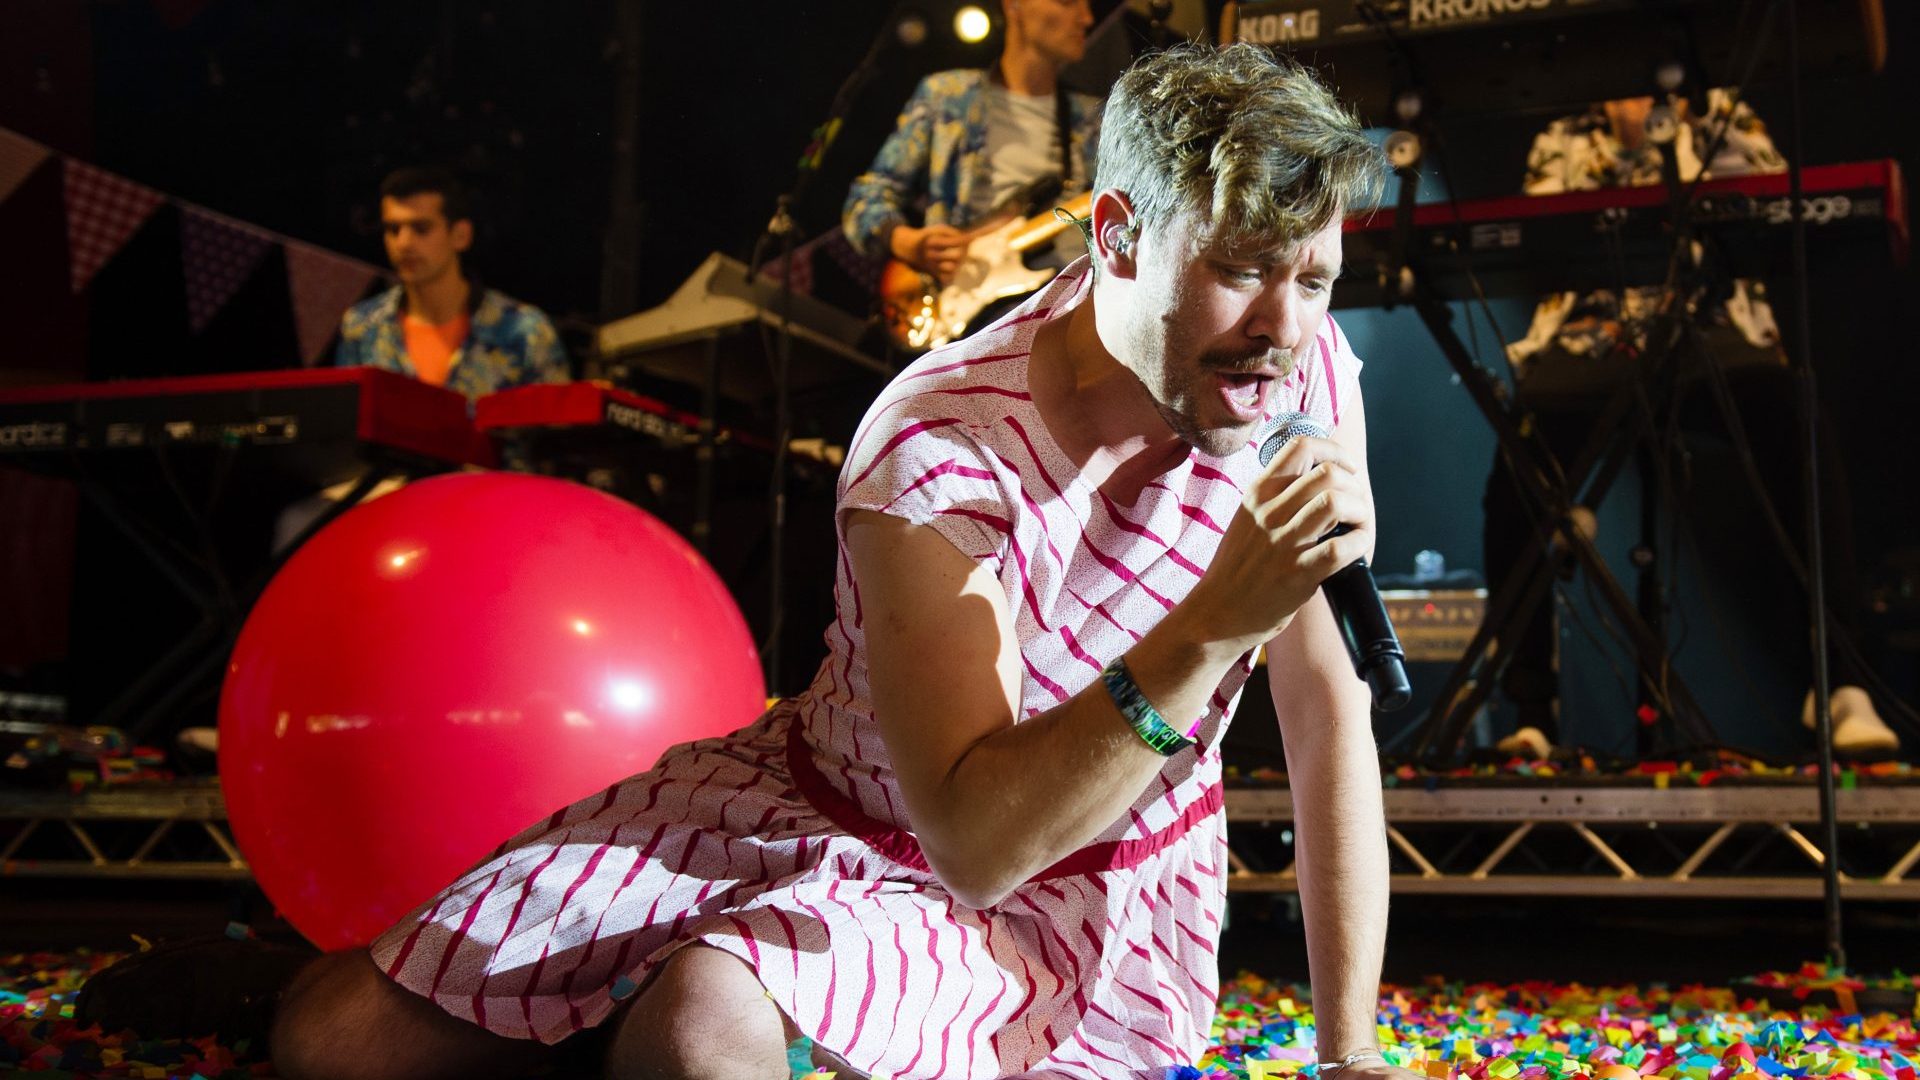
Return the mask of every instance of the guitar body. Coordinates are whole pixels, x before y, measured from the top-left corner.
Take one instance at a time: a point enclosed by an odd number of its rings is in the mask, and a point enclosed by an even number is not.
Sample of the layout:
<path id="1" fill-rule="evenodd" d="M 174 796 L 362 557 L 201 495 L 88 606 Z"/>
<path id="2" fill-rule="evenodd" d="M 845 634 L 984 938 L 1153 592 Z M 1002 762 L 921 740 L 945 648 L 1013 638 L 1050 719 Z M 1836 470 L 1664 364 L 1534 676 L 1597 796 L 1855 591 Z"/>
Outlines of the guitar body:
<path id="1" fill-rule="evenodd" d="M 1016 218 L 991 221 L 969 235 L 967 252 L 949 285 L 941 286 L 937 279 L 898 260 L 890 260 L 883 271 L 879 287 L 882 319 L 890 340 L 899 348 L 922 352 L 958 340 L 985 308 L 998 301 L 1035 292 L 1054 277 L 1058 269 L 1031 269 L 1023 263 L 1023 254 L 1053 237 L 1066 224 L 1048 213 L 1024 220 Z M 1091 199 L 1084 195 L 1068 204 L 1068 212 L 1083 214 Z"/>
<path id="2" fill-rule="evenodd" d="M 938 317 L 940 287 L 933 275 L 922 273 L 903 261 L 895 259 L 887 262 L 883 269 L 878 287 L 881 320 L 888 338 L 895 347 L 916 352 L 930 350 Z"/>

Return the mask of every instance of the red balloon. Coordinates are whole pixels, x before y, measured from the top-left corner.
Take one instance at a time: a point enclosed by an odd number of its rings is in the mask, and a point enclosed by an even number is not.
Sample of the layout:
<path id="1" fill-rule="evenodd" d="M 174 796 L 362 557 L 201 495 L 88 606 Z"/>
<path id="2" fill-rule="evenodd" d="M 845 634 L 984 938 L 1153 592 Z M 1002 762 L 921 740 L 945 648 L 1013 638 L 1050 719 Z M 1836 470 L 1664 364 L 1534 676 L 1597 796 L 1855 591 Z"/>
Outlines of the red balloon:
<path id="1" fill-rule="evenodd" d="M 232 831 L 259 884 L 293 926 L 325 950 L 366 943 L 521 829 L 562 807 L 649 767 L 670 744 L 725 734 L 751 721 L 765 706 L 764 684 L 749 630 L 723 584 L 695 550 L 660 521 L 629 504 L 578 484 L 499 472 L 422 480 L 344 514 L 297 551 L 265 590 L 243 627 L 226 675 L 220 707 L 220 774 Z"/>

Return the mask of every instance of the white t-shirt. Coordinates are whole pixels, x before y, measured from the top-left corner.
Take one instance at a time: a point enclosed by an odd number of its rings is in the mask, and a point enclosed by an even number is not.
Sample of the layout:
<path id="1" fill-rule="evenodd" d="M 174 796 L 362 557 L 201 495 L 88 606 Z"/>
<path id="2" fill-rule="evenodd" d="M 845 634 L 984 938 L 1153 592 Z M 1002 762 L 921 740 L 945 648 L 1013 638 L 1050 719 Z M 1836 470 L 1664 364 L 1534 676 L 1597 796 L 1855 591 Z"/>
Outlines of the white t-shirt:
<path id="1" fill-rule="evenodd" d="M 987 124 L 986 157 L 991 183 L 975 189 L 973 220 L 983 220 L 1024 187 L 1043 176 L 1059 174 L 1061 163 L 1056 98 L 1052 95 L 1032 96 L 1014 92 L 994 82 L 985 87 Z M 1025 260 L 1030 267 L 1062 267 L 1087 251 L 1078 229 L 1063 229 L 1050 245 L 1029 252 Z M 1027 206 L 1012 207 L 1016 214 L 1027 213 Z M 1084 177 L 1073 187 L 1077 190 L 1084 187 Z"/>
<path id="2" fill-rule="evenodd" d="M 1060 172 L 1059 138 L 1055 95 L 1034 96 L 1018 93 L 994 82 L 986 86 L 986 158 L 991 182 L 984 191 L 976 188 L 975 220 L 983 218 L 1024 187 L 1043 176 Z M 1024 205 L 1015 211 L 1025 213 Z"/>

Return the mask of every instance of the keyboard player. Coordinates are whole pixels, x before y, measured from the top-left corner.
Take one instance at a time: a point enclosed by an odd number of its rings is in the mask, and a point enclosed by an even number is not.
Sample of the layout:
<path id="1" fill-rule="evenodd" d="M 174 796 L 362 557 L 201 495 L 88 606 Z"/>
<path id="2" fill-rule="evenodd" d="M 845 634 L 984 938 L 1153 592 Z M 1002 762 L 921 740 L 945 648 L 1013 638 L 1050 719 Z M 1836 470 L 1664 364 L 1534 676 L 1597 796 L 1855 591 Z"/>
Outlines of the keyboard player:
<path id="1" fill-rule="evenodd" d="M 1540 300 L 1526 337 L 1507 346 L 1519 396 L 1563 466 L 1579 453 L 1608 395 L 1638 370 L 1658 314 L 1671 303 L 1693 305 L 1695 330 L 1680 344 L 1680 422 L 1690 429 L 1726 434 L 1702 366 L 1711 361 L 1724 371 L 1769 498 L 1792 533 L 1802 519 L 1796 380 L 1789 369 L 1763 282 L 1724 278 L 1711 282 L 1700 297 L 1672 297 L 1661 287 L 1557 293 Z M 1577 116 L 1556 120 L 1537 136 L 1529 154 L 1525 190 L 1538 195 L 1662 182 L 1665 154 L 1672 153 L 1678 180 L 1785 172 L 1786 163 L 1752 109 L 1728 90 L 1711 90 L 1703 116 L 1678 94 L 1659 105 L 1651 96 L 1604 102 Z M 1501 687 L 1520 715 L 1517 729 L 1497 745 L 1502 752 L 1545 758 L 1557 739 L 1558 679 L 1555 671 L 1551 606 L 1542 604 L 1522 627 Z M 1830 657 L 1836 751 L 1857 757 L 1892 754 L 1898 740 L 1881 720 L 1848 653 L 1836 647 Z M 1504 458 L 1496 452 L 1485 494 L 1485 552 L 1489 582 L 1497 588 L 1512 568 L 1533 528 L 1530 511 Z M 1828 590 L 1844 628 L 1858 621 L 1848 602 L 1858 595 L 1847 490 L 1836 453 L 1821 458 Z M 1812 693 L 1801 709 L 1804 725 L 1813 726 Z M 1778 590 L 1785 596 L 1802 592 L 1789 583 Z"/>
<path id="2" fill-rule="evenodd" d="M 464 393 L 470 403 L 487 394 L 523 385 L 564 382 L 570 378 L 568 360 L 551 321 L 538 308 L 482 287 L 470 277 L 464 258 L 473 246 L 475 230 L 469 195 L 455 176 L 439 168 L 413 167 L 394 171 L 380 185 L 381 220 L 386 251 L 400 284 L 348 310 L 343 317 L 335 360 L 339 366 L 366 365 L 387 369 Z"/>
<path id="3" fill-rule="evenodd" d="M 406 167 L 389 174 L 380 185 L 383 244 L 400 284 L 349 309 L 342 318 L 335 361 L 338 366 L 372 366 L 461 392 L 471 405 L 487 394 L 520 386 L 570 381 L 569 362 L 552 323 L 540 309 L 481 286 L 469 273 L 466 260 L 476 238 L 470 195 L 456 176 L 438 167 Z M 346 495 L 350 482 L 326 489 L 287 508 L 276 522 L 274 548 L 281 551 L 311 522 Z M 402 482 L 392 478 L 373 488 L 367 499 L 393 491 Z"/>

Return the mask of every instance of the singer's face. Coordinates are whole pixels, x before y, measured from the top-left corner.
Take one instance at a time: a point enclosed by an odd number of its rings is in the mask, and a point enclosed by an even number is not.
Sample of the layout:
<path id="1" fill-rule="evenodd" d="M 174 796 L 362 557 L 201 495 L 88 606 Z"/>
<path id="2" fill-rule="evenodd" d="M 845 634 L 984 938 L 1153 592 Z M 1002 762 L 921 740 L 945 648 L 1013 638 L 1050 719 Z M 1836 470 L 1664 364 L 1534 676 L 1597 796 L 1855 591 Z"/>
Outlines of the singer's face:
<path id="1" fill-rule="evenodd" d="M 1276 408 L 1281 384 L 1322 326 L 1342 257 L 1340 220 L 1288 249 L 1251 250 L 1218 241 L 1198 213 L 1188 209 L 1164 224 L 1143 228 L 1127 302 L 1126 339 L 1116 352 L 1149 390 L 1161 415 L 1177 435 L 1206 454 L 1223 457 L 1242 449 L 1254 435 L 1263 416 Z"/>

